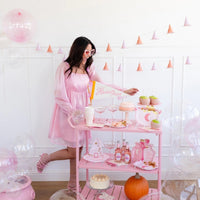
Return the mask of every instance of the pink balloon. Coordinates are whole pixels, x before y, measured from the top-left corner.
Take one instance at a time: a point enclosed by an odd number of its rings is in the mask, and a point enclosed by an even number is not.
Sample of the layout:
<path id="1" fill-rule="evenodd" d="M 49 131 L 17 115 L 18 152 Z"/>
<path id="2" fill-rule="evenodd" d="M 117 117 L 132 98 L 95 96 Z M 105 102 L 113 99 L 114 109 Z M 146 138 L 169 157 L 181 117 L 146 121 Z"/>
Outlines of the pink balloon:
<path id="1" fill-rule="evenodd" d="M 13 169 L 15 169 L 17 164 L 17 160 L 16 156 L 14 152 L 6 149 L 4 148 L 0 148 L 0 171 L 3 172 Z"/>
<path id="2" fill-rule="evenodd" d="M 14 9 L 7 13 L 3 20 L 3 29 L 6 35 L 9 39 L 19 43 L 23 42 L 27 42 L 31 40 L 35 30 L 35 22 L 33 17 L 27 12 L 21 9 Z"/>

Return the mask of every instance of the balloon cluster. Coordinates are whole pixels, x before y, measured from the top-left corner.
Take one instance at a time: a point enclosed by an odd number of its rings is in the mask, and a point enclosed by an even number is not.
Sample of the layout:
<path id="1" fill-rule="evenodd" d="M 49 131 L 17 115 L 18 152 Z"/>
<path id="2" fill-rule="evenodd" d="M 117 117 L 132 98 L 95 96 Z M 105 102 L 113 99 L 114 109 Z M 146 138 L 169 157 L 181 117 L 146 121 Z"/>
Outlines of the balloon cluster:
<path id="1" fill-rule="evenodd" d="M 198 167 L 197 167 L 200 163 L 200 112 L 198 108 L 190 104 L 184 104 L 183 106 L 183 110 L 182 115 L 178 116 L 173 116 L 169 117 L 164 120 L 163 121 L 163 125 L 166 131 L 171 134 L 171 140 L 173 148 L 171 153 L 173 158 L 173 162 L 175 166 L 178 170 L 180 170 L 185 173 L 189 173 L 192 171 L 198 171 Z M 192 165 L 190 164 L 193 163 Z"/>
<path id="2" fill-rule="evenodd" d="M 188 182 L 187 180 L 199 177 L 200 155 L 200 112 L 198 108 L 193 105 L 189 104 L 184 104 L 181 115 L 171 116 L 166 117 L 163 121 L 164 134 L 169 133 L 171 134 L 171 146 L 174 148 L 170 148 L 169 158 L 171 161 L 166 163 L 171 163 L 171 167 L 169 164 L 163 183 L 162 188 L 162 192 L 167 195 L 175 199 L 190 199 L 187 197 L 191 196 L 192 198 L 196 199 L 196 192 L 195 185 Z M 180 181 L 174 181 L 170 180 L 172 177 Z M 174 173 L 176 173 L 176 177 L 174 177 Z"/>
<path id="3" fill-rule="evenodd" d="M 21 9 L 14 9 L 7 13 L 3 20 L 3 29 L 6 35 L 10 40 L 21 43 L 24 42 L 29 42 L 32 38 L 35 32 L 35 22 L 33 17 L 27 12 Z"/>
<path id="4" fill-rule="evenodd" d="M 5 148 L 0 148 L 0 193 L 7 190 L 11 189 L 12 185 L 8 184 L 11 180 L 15 179 L 19 176 L 24 175 L 29 173 L 31 168 L 33 166 L 31 162 L 34 152 L 34 143 L 33 139 L 29 136 L 28 135 L 24 135 L 22 136 L 18 136 L 15 141 L 12 150 L 9 150 Z"/>

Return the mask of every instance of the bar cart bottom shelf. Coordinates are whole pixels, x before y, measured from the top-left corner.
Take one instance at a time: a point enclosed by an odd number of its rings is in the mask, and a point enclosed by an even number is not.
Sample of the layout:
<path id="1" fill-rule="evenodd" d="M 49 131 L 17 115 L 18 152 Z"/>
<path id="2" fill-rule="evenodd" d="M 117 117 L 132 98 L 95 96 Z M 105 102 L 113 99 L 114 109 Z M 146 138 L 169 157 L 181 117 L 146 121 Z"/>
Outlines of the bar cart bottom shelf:
<path id="1" fill-rule="evenodd" d="M 104 190 L 101 192 L 105 192 L 110 195 L 114 196 L 114 200 L 128 200 L 128 199 L 125 194 L 124 191 L 124 186 L 116 185 L 115 184 L 112 188 L 105 190 Z M 87 200 L 96 200 L 96 198 L 95 197 L 98 191 L 96 190 L 91 189 L 86 185 L 85 185 L 81 193 L 83 197 Z M 149 194 L 158 192 L 158 190 L 153 188 L 150 188 L 149 190 Z"/>

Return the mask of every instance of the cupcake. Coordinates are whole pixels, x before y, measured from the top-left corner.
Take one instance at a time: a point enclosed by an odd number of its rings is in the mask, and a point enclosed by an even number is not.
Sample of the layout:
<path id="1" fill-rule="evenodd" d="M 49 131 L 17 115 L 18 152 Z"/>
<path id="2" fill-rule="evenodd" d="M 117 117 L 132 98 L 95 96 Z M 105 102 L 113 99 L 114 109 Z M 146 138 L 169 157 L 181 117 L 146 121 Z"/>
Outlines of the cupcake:
<path id="1" fill-rule="evenodd" d="M 143 105 L 149 105 L 150 103 L 150 101 L 149 97 L 145 96 L 140 96 L 139 99 L 140 104 Z"/>
<path id="2" fill-rule="evenodd" d="M 159 103 L 159 99 L 158 98 L 154 96 L 150 96 L 149 99 L 150 97 L 150 104 L 153 105 L 158 105 Z"/>
<path id="3" fill-rule="evenodd" d="M 154 129 L 160 129 L 161 125 L 160 121 L 156 119 L 155 119 L 151 121 L 151 128 Z"/>

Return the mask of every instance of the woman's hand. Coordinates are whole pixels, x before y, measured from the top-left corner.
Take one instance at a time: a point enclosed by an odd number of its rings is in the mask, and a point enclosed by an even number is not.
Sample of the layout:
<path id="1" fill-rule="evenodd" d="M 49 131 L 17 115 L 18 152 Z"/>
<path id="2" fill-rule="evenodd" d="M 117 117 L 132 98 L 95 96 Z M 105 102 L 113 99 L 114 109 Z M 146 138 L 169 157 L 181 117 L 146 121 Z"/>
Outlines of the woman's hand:
<path id="1" fill-rule="evenodd" d="M 131 88 L 129 89 L 124 91 L 124 93 L 131 95 L 131 96 L 135 94 L 139 91 L 137 88 Z"/>

